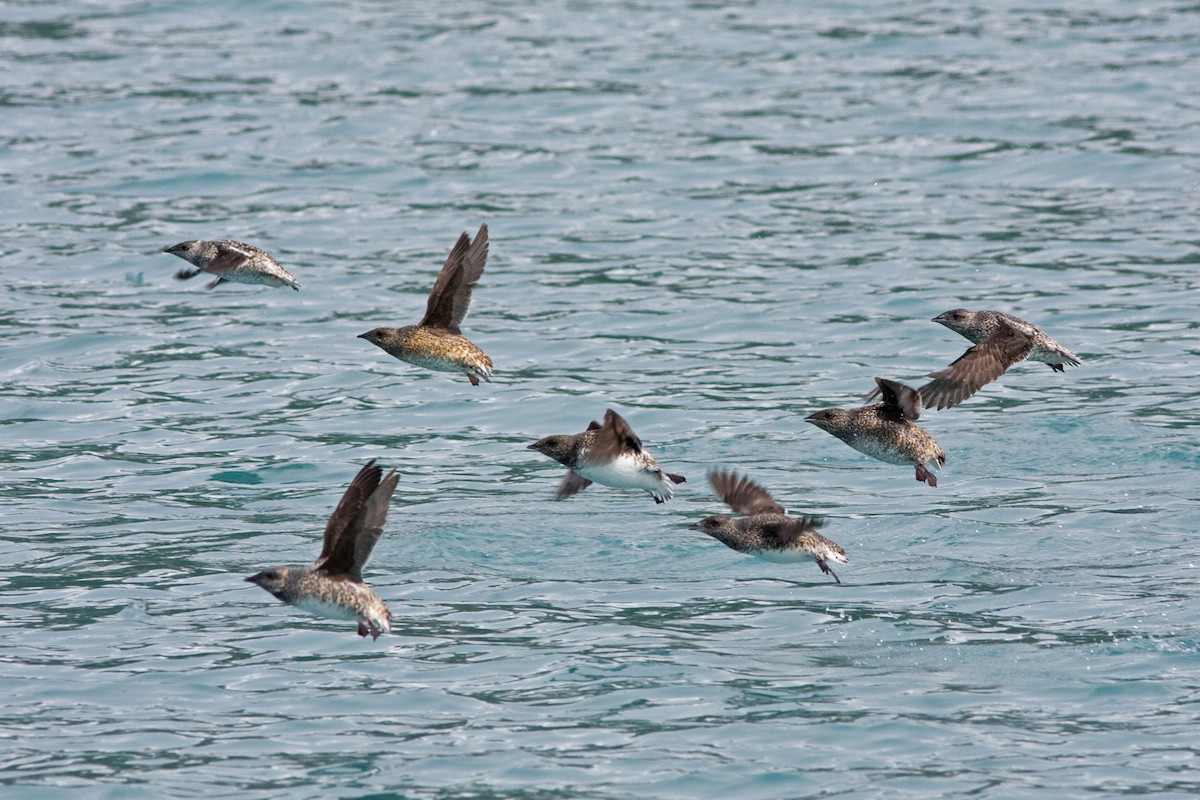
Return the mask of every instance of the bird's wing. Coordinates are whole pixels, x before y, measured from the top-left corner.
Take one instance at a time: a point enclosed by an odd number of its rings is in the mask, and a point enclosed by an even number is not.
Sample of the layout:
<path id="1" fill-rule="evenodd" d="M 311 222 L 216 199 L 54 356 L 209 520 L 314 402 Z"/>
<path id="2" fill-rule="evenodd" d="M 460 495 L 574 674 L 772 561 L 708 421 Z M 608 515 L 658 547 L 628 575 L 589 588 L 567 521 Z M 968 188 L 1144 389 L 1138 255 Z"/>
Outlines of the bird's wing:
<path id="1" fill-rule="evenodd" d="M 358 530 L 353 552 L 353 563 L 348 575 L 354 580 L 361 580 L 361 573 L 375 545 L 381 537 L 392 497 L 398 482 L 399 475 L 393 469 L 380 483 L 376 489 L 371 493 L 359 515 Z"/>
<path id="2" fill-rule="evenodd" d="M 626 420 L 610 408 L 605 413 L 603 424 L 596 431 L 592 446 L 590 447 L 584 460 L 591 463 L 606 462 L 616 458 L 629 451 L 636 453 L 642 451 L 642 443 Z"/>
<path id="3" fill-rule="evenodd" d="M 765 525 L 762 529 L 764 544 L 780 548 L 792 546 L 803 534 L 814 532 L 822 525 L 821 519 L 810 517 L 802 517 L 797 519 L 787 519 Z"/>
<path id="4" fill-rule="evenodd" d="M 426 314 L 419 324 L 423 326 L 451 329 L 454 313 L 454 299 L 461 281 L 464 258 L 471 244 L 469 236 L 464 232 L 460 236 L 450 253 L 428 297 Z"/>
<path id="5" fill-rule="evenodd" d="M 218 255 L 204 267 L 204 271 L 214 274 L 221 275 L 230 273 L 245 266 L 252 259 L 252 254 L 233 246 L 227 245 L 218 245 Z"/>
<path id="6" fill-rule="evenodd" d="M 768 491 L 745 476 L 726 470 L 713 470 L 708 473 L 709 481 L 716 493 L 734 512 L 745 515 L 768 514 L 785 514 L 786 510 L 775 501 Z"/>
<path id="7" fill-rule="evenodd" d="M 568 469 L 567 473 L 560 485 L 555 495 L 556 500 L 565 498 L 575 494 L 592 484 L 591 480 L 584 478 L 576 473 L 572 470 Z"/>
<path id="8" fill-rule="evenodd" d="M 327 523 L 324 534 L 322 551 L 313 565 L 314 569 L 333 574 L 348 574 L 353 568 L 356 543 L 362 524 L 362 511 L 380 483 L 382 472 L 372 459 L 359 472 L 346 490 Z"/>
<path id="9" fill-rule="evenodd" d="M 489 247 L 488 227 L 483 223 L 463 258 L 462 267 L 459 272 L 460 278 L 454 290 L 450 322 L 447 327 L 452 331 L 457 332 L 468 311 L 473 291 L 483 273 L 486 263 Z"/>
<path id="10" fill-rule="evenodd" d="M 888 379 L 876 377 L 875 380 L 882 395 L 882 411 L 885 416 L 896 421 L 904 420 L 915 421 L 920 417 L 922 402 L 921 394 L 916 390 L 902 383 Z"/>
<path id="11" fill-rule="evenodd" d="M 489 248 L 488 227 L 482 224 L 473 242 L 465 232 L 460 237 L 447 260 L 429 296 L 425 318 L 421 321 L 421 325 L 445 328 L 457 334 L 469 308 L 473 291 L 484 271 Z"/>
<path id="12" fill-rule="evenodd" d="M 985 385 L 997 379 L 1013 364 L 1025 358 L 1032 349 L 1034 341 L 1030 334 L 1001 319 L 999 331 L 970 348 L 946 368 L 932 374 L 933 380 L 921 387 L 919 392 L 924 405 L 939 409 L 950 408 L 964 401 Z"/>

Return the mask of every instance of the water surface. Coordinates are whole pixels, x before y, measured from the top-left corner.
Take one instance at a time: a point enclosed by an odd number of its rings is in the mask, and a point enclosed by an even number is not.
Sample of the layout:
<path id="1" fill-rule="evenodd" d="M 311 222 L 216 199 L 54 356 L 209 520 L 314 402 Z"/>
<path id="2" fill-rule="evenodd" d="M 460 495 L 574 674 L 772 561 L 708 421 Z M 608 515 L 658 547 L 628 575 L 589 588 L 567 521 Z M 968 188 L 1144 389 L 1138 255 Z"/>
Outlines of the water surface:
<path id="1" fill-rule="evenodd" d="M 2 438 L 0 786 L 5 794 L 42 797 L 361 796 L 553 798 L 1050 797 L 1197 793 L 1200 604 L 1196 599 L 1199 217 L 1196 6 L 1183 3 L 1001 4 L 568 3 L 321 4 L 281 0 L 226 13 L 206 3 L 17 3 L 0 11 L 0 419 Z M 1001 308 L 1040 324 L 1085 360 L 1065 374 L 1023 363 L 959 408 L 922 418 L 950 456 L 935 490 L 802 422 L 814 409 L 858 403 L 878 374 L 917 383 L 968 345 L 928 319 L 954 306 Z M 401 471 L 400 490 L 367 576 L 397 617 L 394 633 L 375 642 L 281 604 L 240 579 L 272 563 L 307 563 L 342 489 L 370 457 Z M 375 325 L 412 323 L 455 236 L 489 223 L 492 255 L 464 329 L 498 365 L 490 386 L 414 369 L 354 337 Z M 820 513 L 850 557 L 837 586 L 810 564 L 779 566 L 740 556 L 685 526 L 721 508 L 703 478 L 717 464 L 747 471 L 795 513 Z M 665 466 L 690 478 L 669 505 L 599 487 L 554 504 L 561 468 L 524 447 L 547 433 L 578 431 L 611 406 L 625 415 Z M 302 292 L 171 280 L 181 263 L 158 251 L 182 239 L 248 240 L 272 251 L 303 285 Z"/>

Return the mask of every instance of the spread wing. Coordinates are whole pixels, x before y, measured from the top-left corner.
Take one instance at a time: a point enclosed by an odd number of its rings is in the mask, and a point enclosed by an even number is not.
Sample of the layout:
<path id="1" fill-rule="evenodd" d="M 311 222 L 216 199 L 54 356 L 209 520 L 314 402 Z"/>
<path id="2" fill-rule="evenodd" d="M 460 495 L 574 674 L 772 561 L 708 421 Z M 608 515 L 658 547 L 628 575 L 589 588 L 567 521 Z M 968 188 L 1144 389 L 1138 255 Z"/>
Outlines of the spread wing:
<path id="1" fill-rule="evenodd" d="M 822 519 L 813 517 L 802 517 L 798 519 L 788 519 L 765 525 L 762 529 L 765 544 L 781 548 L 791 546 L 803 535 L 807 533 L 814 533 L 822 526 Z"/>
<path id="2" fill-rule="evenodd" d="M 593 443 L 585 459 L 590 462 L 605 462 L 616 458 L 628 452 L 636 453 L 642 451 L 642 443 L 626 420 L 610 408 L 605 413 L 603 424 L 597 429 Z"/>
<path id="3" fill-rule="evenodd" d="M 207 272 L 220 275 L 231 273 L 244 266 L 251 260 L 252 254 L 231 245 L 218 245 L 218 254 L 203 270 Z"/>
<path id="4" fill-rule="evenodd" d="M 357 536 L 354 543 L 352 568 L 347 572 L 352 580 L 361 580 L 361 573 L 375 545 L 381 537 L 392 497 L 400 476 L 393 469 L 380 483 L 368 499 L 359 516 Z"/>
<path id="5" fill-rule="evenodd" d="M 449 328 L 453 331 L 457 332 L 468 311 L 473 292 L 484 271 L 489 249 L 488 226 L 482 224 L 463 259 L 463 266 L 459 272 L 460 278 L 455 290 Z"/>
<path id="6" fill-rule="evenodd" d="M 567 474 L 559 486 L 555 496 L 556 501 L 573 495 L 581 491 L 593 483 L 591 480 L 584 478 L 576 473 L 572 470 L 568 469 Z"/>
<path id="7" fill-rule="evenodd" d="M 876 377 L 875 380 L 882 395 L 882 411 L 885 416 L 896 421 L 906 420 L 915 421 L 920 417 L 922 398 L 918 391 L 902 383 L 887 379 Z"/>
<path id="8" fill-rule="evenodd" d="M 380 483 L 382 472 L 373 459 L 361 469 L 345 492 L 329 519 L 324 534 L 323 549 L 312 567 L 330 574 L 348 574 L 353 570 L 356 542 L 363 523 L 363 512 Z"/>
<path id="9" fill-rule="evenodd" d="M 480 229 L 473 243 L 465 231 L 459 238 L 448 257 L 428 298 L 426 314 L 419 324 L 423 326 L 444 328 L 454 333 L 459 333 L 459 327 L 469 308 L 472 293 L 484 270 L 488 251 L 488 230 L 485 223 Z"/>
<path id="10" fill-rule="evenodd" d="M 933 380 L 921 387 L 919 391 L 924 404 L 938 409 L 951 408 L 970 397 L 985 385 L 997 379 L 1013 364 L 1024 359 L 1033 348 L 1034 340 L 1030 334 L 1001 319 L 999 331 L 970 348 L 946 368 L 932 374 Z"/>
<path id="11" fill-rule="evenodd" d="M 726 470 L 711 470 L 708 474 L 709 481 L 717 494 L 734 512 L 746 515 L 769 514 L 786 514 L 786 510 L 775 501 L 768 491 L 745 476 Z"/>

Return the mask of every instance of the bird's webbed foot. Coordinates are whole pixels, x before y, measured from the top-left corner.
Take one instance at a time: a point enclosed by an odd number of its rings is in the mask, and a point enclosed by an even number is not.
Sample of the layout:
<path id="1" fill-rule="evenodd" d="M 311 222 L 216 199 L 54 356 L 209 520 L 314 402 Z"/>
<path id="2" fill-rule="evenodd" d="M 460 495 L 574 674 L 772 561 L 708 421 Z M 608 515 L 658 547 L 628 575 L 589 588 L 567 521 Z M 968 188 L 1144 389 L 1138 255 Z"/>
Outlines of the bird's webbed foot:
<path id="1" fill-rule="evenodd" d="M 916 481 L 926 483 L 931 487 L 937 487 L 938 484 L 936 476 L 923 465 L 916 465 Z"/>
<path id="2" fill-rule="evenodd" d="M 840 579 L 837 575 L 828 565 L 824 559 L 816 559 L 817 566 L 819 566 L 823 573 L 827 574 L 833 577 L 838 584 L 841 584 Z"/>

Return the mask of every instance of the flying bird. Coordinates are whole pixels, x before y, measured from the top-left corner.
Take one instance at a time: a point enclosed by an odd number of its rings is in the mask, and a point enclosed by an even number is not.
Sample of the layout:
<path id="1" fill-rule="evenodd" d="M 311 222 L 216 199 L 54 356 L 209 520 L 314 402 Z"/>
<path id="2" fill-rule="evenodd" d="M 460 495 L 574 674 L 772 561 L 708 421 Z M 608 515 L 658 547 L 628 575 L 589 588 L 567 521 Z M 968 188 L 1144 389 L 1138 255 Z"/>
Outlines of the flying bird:
<path id="1" fill-rule="evenodd" d="M 659 504 L 673 497 L 673 485 L 685 482 L 684 476 L 665 472 L 651 455 L 643 449 L 641 441 L 625 419 L 609 408 L 605 413 L 603 425 L 593 420 L 584 432 L 574 435 L 562 434 L 545 437 L 526 448 L 541 452 L 569 468 L 554 498 L 561 499 L 577 493 L 594 482 L 619 489 L 643 489 Z"/>
<path id="2" fill-rule="evenodd" d="M 1066 365 L 1077 366 L 1082 362 L 1077 356 L 1054 340 L 1033 324 L 1007 313 L 989 310 L 974 312 L 961 308 L 957 308 L 938 315 L 933 320 L 960 334 L 975 344 L 979 344 L 999 331 L 1002 321 L 1028 334 L 1033 340 L 1033 345 L 1026 358 L 1048 364 L 1053 371 L 1064 372 Z"/>
<path id="3" fill-rule="evenodd" d="M 970 397 L 985 385 L 995 380 L 1005 373 L 1010 366 L 1026 358 L 1034 346 L 1034 339 L 1027 330 L 1018 328 L 1004 319 L 999 319 L 995 332 L 974 345 L 946 368 L 932 374 L 933 380 L 920 387 L 919 392 L 923 406 L 939 409 L 952 408 Z"/>
<path id="4" fill-rule="evenodd" d="M 1080 365 L 1078 357 L 1049 337 L 1036 326 L 1011 315 L 995 311 L 972 312 L 961 308 L 945 312 L 932 319 L 959 333 L 975 344 L 946 368 L 930 375 L 935 379 L 919 388 L 923 406 L 940 410 L 953 407 L 967 399 L 984 386 L 1000 377 L 1014 364 L 1029 359 L 1047 363 L 1055 371 L 1064 371 L 1064 365 Z M 876 389 L 866 397 L 871 401 L 880 391 Z"/>
<path id="5" fill-rule="evenodd" d="M 426 313 L 418 324 L 398 328 L 380 327 L 359 335 L 396 358 L 416 366 L 438 371 L 464 373 L 473 386 L 478 386 L 480 380 L 489 381 L 493 371 L 493 361 L 478 347 L 461 334 L 460 326 L 469 309 L 472 294 L 484 270 L 488 253 L 488 226 L 483 224 L 473 241 L 464 231 L 451 251 L 428 297 Z"/>
<path id="6" fill-rule="evenodd" d="M 276 287 L 288 287 L 298 291 L 300 287 L 294 276 L 280 266 L 270 254 L 255 246 L 231 240 L 219 239 L 215 240 L 193 240 L 178 243 L 162 250 L 177 256 L 194 265 L 196 269 L 182 269 L 176 272 L 174 277 L 179 280 L 187 280 L 204 272 L 217 276 L 205 287 L 210 290 L 225 282 L 266 285 Z"/>
<path id="7" fill-rule="evenodd" d="M 746 515 L 736 519 L 723 515 L 710 516 L 689 526 L 706 533 L 734 550 L 774 562 L 787 563 L 812 558 L 824 574 L 829 574 L 840 584 L 840 579 L 828 564 L 829 560 L 846 565 L 848 561 L 843 547 L 817 532 L 823 523 L 819 518 L 808 516 L 793 519 L 773 498 L 768 491 L 747 477 L 728 470 L 713 470 L 708 473 L 709 481 L 719 497 L 736 513 Z"/>
<path id="8" fill-rule="evenodd" d="M 369 633 L 375 640 L 381 634 L 390 632 L 392 616 L 386 605 L 362 579 L 362 569 L 381 535 L 392 496 L 399 478 L 394 469 L 382 480 L 382 471 L 372 459 L 359 471 L 330 517 L 325 529 L 322 550 L 314 563 L 307 567 L 273 567 L 246 578 L 286 603 L 326 618 L 356 620 L 358 635 L 365 637 Z"/>
<path id="9" fill-rule="evenodd" d="M 938 480 L 929 469 L 930 464 L 944 466 L 945 454 L 941 447 L 923 430 L 913 423 L 921 413 L 921 397 L 917 390 L 896 381 L 876 377 L 875 380 L 882 395 L 882 402 L 849 410 L 839 408 L 825 409 L 806 417 L 806 421 L 830 433 L 864 454 L 890 464 L 912 464 L 915 468 L 916 480 L 936 488 Z"/>

